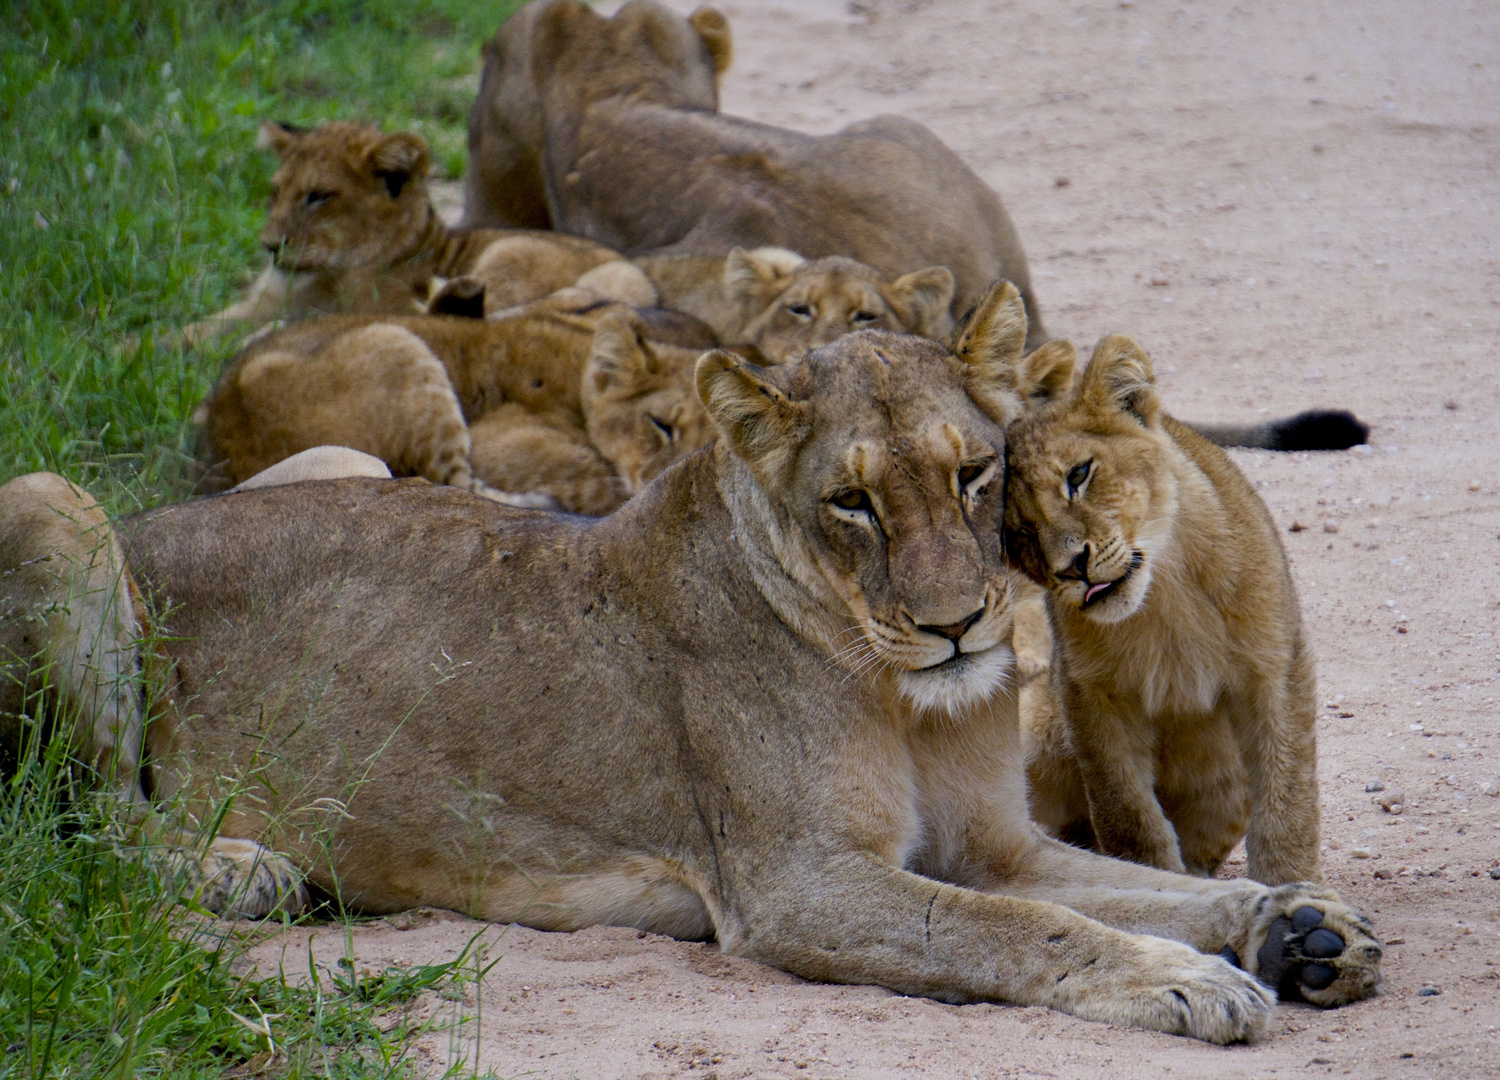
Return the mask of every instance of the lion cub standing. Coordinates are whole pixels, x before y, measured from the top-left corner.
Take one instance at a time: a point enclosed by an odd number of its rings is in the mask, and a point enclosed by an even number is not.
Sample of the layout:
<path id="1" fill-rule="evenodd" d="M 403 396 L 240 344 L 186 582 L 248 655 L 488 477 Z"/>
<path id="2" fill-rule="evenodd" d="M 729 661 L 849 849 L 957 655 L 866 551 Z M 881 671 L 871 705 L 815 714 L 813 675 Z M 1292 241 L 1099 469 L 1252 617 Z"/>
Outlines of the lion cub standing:
<path id="1" fill-rule="evenodd" d="M 1295 591 L 1274 524 L 1253 489 L 1223 452 L 1162 412 L 1149 359 L 1133 339 L 1115 335 L 1102 340 L 1077 386 L 1020 421 L 1008 432 L 1005 532 L 1009 554 L 1047 593 L 1058 645 L 1054 678 L 1065 708 L 1028 724 L 1028 761 L 1035 818 L 1055 834 L 1096 842 L 1100 851 L 1164 869 L 1211 874 L 1246 831 L 1250 876 L 1268 884 L 1320 879 L 1313 662 L 1303 635 Z"/>

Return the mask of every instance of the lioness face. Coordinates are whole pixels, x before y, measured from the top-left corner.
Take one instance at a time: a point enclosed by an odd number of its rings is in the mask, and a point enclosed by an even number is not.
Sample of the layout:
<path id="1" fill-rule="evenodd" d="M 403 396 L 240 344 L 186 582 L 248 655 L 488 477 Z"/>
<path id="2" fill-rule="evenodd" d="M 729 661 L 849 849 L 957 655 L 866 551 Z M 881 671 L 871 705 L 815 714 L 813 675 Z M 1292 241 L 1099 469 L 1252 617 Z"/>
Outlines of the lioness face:
<path id="1" fill-rule="evenodd" d="M 868 265 L 843 257 L 827 257 L 787 266 L 782 252 L 768 248 L 784 258 L 766 257 L 761 252 L 736 249 L 726 261 L 726 286 L 731 299 L 748 312 L 755 312 L 743 335 L 773 363 L 783 363 L 828 344 L 849 333 L 869 329 L 939 337 L 950 328 L 948 313 L 954 286 L 953 276 L 946 268 L 932 267 L 889 281 Z"/>
<path id="2" fill-rule="evenodd" d="M 430 208 L 424 182 L 430 164 L 426 144 L 416 135 L 405 132 L 386 135 L 371 125 L 334 121 L 306 131 L 268 122 L 261 127 L 261 144 L 279 154 L 282 163 L 273 176 L 268 214 L 260 239 L 282 269 L 290 271 L 341 271 L 364 267 L 381 268 L 415 251 L 429 227 Z"/>
<path id="3" fill-rule="evenodd" d="M 632 495 L 677 459 L 707 444 L 715 434 L 694 389 L 691 372 L 702 351 L 647 341 L 643 321 L 630 311 L 609 312 L 601 319 L 583 375 L 581 395 L 589 439 L 624 480 Z"/>
<path id="4" fill-rule="evenodd" d="M 1037 582 L 1049 588 L 1064 605 L 1103 625 L 1120 622 L 1135 613 L 1145 601 L 1158 561 L 1168 546 L 1177 509 L 1177 483 L 1165 460 L 1159 406 L 1149 360 L 1132 339 L 1114 335 L 1101 341 L 1078 387 L 1067 398 L 1047 405 L 1015 424 L 1009 432 L 1005 520 L 1007 551 Z"/>
<path id="5" fill-rule="evenodd" d="M 1003 377 L 991 380 L 988 411 L 977 403 L 972 381 L 991 376 L 933 342 L 872 330 L 849 335 L 782 368 L 757 368 L 723 351 L 706 354 L 697 367 L 700 393 L 724 440 L 747 464 L 788 523 L 778 556 L 795 579 L 825 583 L 852 622 L 836 659 L 853 671 L 892 672 L 902 695 L 917 708 L 955 712 L 1003 688 L 1012 670 L 1010 591 L 1000 547 L 1005 419 L 1021 406 Z M 1026 329 L 1022 316 L 1014 348 L 1017 355 Z M 1001 394 L 1008 398 L 1001 416 L 993 406 Z"/>

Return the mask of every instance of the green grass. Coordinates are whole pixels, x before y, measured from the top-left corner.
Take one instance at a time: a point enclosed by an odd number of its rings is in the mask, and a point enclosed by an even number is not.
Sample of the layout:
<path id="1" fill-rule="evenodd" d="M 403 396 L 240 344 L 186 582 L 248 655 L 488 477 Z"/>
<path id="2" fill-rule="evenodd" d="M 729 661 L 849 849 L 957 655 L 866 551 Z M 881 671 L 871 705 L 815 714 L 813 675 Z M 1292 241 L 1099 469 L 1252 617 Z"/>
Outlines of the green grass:
<path id="1" fill-rule="evenodd" d="M 0 23 L 0 480 L 44 468 L 88 487 L 115 515 L 188 497 L 194 476 L 191 413 L 218 373 L 226 354 L 181 352 L 158 344 L 160 334 L 222 308 L 262 263 L 256 240 L 273 162 L 253 146 L 264 117 L 306 124 L 354 117 L 420 131 L 433 144 L 438 172 L 457 177 L 464 165 L 464 120 L 477 82 L 478 48 L 518 3 L 506 0 L 13 0 Z M 317 981 L 244 981 L 231 968 L 245 946 L 232 925 L 194 915 L 161 863 L 123 857 L 114 804 L 79 787 L 57 742 L 8 765 L 0 795 L 0 1077 L 212 1077 L 269 1063 L 270 1075 L 405 1076 L 412 1031 L 390 1013 L 425 988 L 452 983 L 462 971 L 446 966 Z"/>

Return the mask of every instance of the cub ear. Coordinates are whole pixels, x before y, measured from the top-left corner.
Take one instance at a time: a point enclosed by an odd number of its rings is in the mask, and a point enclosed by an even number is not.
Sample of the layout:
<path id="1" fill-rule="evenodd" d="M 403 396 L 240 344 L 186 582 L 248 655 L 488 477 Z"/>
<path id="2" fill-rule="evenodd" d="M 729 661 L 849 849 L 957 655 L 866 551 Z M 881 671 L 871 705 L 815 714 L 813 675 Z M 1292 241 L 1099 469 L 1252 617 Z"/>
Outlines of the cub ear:
<path id="1" fill-rule="evenodd" d="M 936 339 L 951 331 L 951 319 L 949 311 L 955 289 L 955 278 L 947 267 L 934 266 L 903 275 L 881 290 L 901 324 L 912 334 Z"/>
<path id="2" fill-rule="evenodd" d="M 700 6 L 689 15 L 688 20 L 702 40 L 711 58 L 716 79 L 721 78 L 731 65 L 733 54 L 731 33 L 727 17 L 716 9 L 708 6 Z"/>
<path id="3" fill-rule="evenodd" d="M 584 385 L 598 395 L 625 398 L 633 395 L 643 380 L 660 372 L 659 358 L 646 340 L 646 323 L 632 312 L 620 310 L 606 312 L 597 325 L 584 375 Z"/>
<path id="4" fill-rule="evenodd" d="M 280 157 L 284 158 L 298 140 L 309 129 L 283 122 L 268 120 L 262 122 L 257 135 L 256 149 L 273 151 Z"/>
<path id="5" fill-rule="evenodd" d="M 480 319 L 484 319 L 485 282 L 477 278 L 462 276 L 452 279 L 434 278 L 430 287 L 430 293 L 425 311 L 429 314 L 439 314 Z"/>
<path id="6" fill-rule="evenodd" d="M 1147 428 L 1156 428 L 1160 422 L 1161 407 L 1150 359 L 1136 341 L 1128 336 L 1115 334 L 1107 336 L 1099 342 L 1076 392 L 1080 400 L 1093 411 L 1103 414 L 1127 412 Z"/>
<path id="7" fill-rule="evenodd" d="M 750 250 L 734 247 L 726 257 L 723 278 L 726 289 L 732 298 L 740 299 L 774 294 L 781 290 L 798 267 L 807 261 L 799 254 L 783 248 L 765 247 Z"/>
<path id="8" fill-rule="evenodd" d="M 1019 366 L 1017 391 L 1030 402 L 1037 403 L 1055 400 L 1064 396 L 1072 386 L 1077 360 L 1076 349 L 1070 341 L 1054 340 L 1044 344 L 1022 359 Z"/>
<path id="9" fill-rule="evenodd" d="M 384 181 L 391 198 L 398 198 L 411 180 L 420 181 L 426 177 L 430 166 L 430 154 L 426 142 L 413 132 L 398 132 L 384 137 L 367 153 L 367 162 L 374 175 Z"/>
<path id="10" fill-rule="evenodd" d="M 1028 327 L 1024 304 L 1015 286 L 1007 281 L 999 281 L 992 286 L 957 332 L 950 349 L 967 367 L 966 389 L 973 400 L 996 423 L 1006 426 L 1019 415 L 1020 364 Z"/>
<path id="11" fill-rule="evenodd" d="M 793 401 L 769 379 L 769 372 L 730 352 L 718 348 L 699 357 L 695 375 L 699 397 L 725 443 L 749 465 L 763 483 L 780 481 L 811 428 L 811 405 Z"/>

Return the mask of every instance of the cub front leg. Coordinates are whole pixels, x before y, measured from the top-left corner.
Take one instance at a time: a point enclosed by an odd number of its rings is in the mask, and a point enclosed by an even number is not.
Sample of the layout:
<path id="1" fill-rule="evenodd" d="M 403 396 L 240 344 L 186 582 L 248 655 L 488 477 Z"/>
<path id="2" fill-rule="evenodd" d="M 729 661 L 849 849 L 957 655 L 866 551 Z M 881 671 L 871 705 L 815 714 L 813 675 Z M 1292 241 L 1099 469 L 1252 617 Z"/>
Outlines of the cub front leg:
<path id="1" fill-rule="evenodd" d="M 1231 700 L 1232 721 L 1250 779 L 1252 806 L 1246 841 L 1248 875 L 1271 886 L 1296 881 L 1321 880 L 1319 793 L 1316 766 L 1315 708 L 1311 659 L 1299 641 L 1290 673 L 1284 682 L 1267 682 Z"/>
<path id="2" fill-rule="evenodd" d="M 731 898 L 718 925 L 724 951 L 751 957 L 811 979 L 845 983 L 882 985 L 900 993 L 928 996 L 949 1002 L 996 1001 L 1047 1006 L 1085 1018 L 1194 1037 L 1216 1043 L 1251 1041 L 1264 1035 L 1276 998 L 1249 974 L 1222 959 L 1174 941 L 1116 930 L 1058 905 L 965 889 L 902 871 L 871 857 L 847 853 L 813 865 L 792 855 L 783 875 L 758 880 L 752 894 Z"/>
<path id="3" fill-rule="evenodd" d="M 1148 866 L 1181 873 L 1185 869 L 1176 832 L 1164 813 L 1155 794 L 1156 749 L 1153 726 L 1139 711 L 1071 681 L 1066 692 L 1067 715 L 1097 841 L 1102 852 Z"/>

